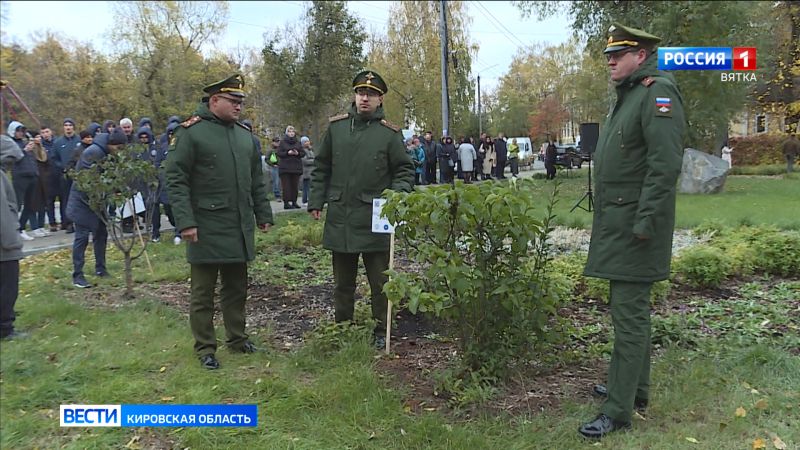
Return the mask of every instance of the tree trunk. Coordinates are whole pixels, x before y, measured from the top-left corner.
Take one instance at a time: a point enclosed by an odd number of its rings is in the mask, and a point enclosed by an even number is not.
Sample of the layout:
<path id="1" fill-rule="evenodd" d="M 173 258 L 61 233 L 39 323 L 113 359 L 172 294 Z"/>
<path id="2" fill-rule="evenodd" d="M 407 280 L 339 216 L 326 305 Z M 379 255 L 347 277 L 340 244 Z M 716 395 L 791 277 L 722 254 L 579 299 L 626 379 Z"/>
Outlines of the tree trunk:
<path id="1" fill-rule="evenodd" d="M 124 253 L 125 272 L 126 288 L 125 294 L 125 298 L 130 299 L 134 298 L 133 287 L 132 264 L 131 252 L 129 251 Z"/>

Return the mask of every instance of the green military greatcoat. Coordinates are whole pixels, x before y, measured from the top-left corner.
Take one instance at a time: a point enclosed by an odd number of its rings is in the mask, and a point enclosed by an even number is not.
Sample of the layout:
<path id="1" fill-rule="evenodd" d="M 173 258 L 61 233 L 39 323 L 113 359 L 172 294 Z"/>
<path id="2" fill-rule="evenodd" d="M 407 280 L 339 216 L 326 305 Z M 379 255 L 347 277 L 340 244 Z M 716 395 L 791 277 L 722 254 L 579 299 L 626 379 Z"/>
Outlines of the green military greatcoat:
<path id="1" fill-rule="evenodd" d="M 324 248 L 343 253 L 380 252 L 389 250 L 389 235 L 371 233 L 372 207 L 372 198 L 379 198 L 384 190 L 411 192 L 414 182 L 414 164 L 406 153 L 398 129 L 385 121 L 382 106 L 368 118 L 357 115 L 354 105 L 347 114 L 331 117 L 329 127 L 317 152 L 312 180 L 310 200 L 308 210 L 322 210 L 324 203 L 328 205 L 323 241 Z"/>
<path id="2" fill-rule="evenodd" d="M 176 128 L 166 163 L 166 180 L 169 197 L 178 231 L 197 226 L 198 232 L 198 242 L 187 245 L 187 259 L 190 264 L 229 263 L 240 263 L 252 260 L 255 256 L 254 235 L 256 224 L 273 223 L 272 213 L 266 194 L 260 156 L 254 144 L 250 131 L 242 124 L 222 122 L 210 112 L 206 103 L 200 103 L 194 116 Z"/>
<path id="3" fill-rule="evenodd" d="M 617 85 L 617 101 L 610 113 L 600 135 L 595 154 L 595 207 L 588 261 L 584 273 L 589 276 L 631 282 L 652 282 L 668 278 L 675 213 L 676 182 L 681 170 L 685 121 L 681 97 L 671 75 L 657 70 L 657 56 L 654 52 L 639 69 Z M 637 239 L 637 235 L 649 239 Z"/>

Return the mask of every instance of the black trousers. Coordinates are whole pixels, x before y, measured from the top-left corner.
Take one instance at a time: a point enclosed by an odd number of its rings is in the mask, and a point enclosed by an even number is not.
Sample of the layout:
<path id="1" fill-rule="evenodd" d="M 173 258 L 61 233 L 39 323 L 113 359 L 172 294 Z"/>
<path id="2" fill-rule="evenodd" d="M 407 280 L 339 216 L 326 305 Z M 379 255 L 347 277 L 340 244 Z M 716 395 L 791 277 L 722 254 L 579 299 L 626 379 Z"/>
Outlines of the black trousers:
<path id="1" fill-rule="evenodd" d="M 358 266 L 359 253 L 345 253 L 333 252 L 333 269 L 335 285 L 334 295 L 335 313 L 335 322 L 352 321 L 354 312 L 356 281 Z M 371 292 L 371 305 L 373 317 L 376 321 L 375 333 L 381 333 L 386 328 L 387 298 L 383 291 L 383 286 L 388 280 L 388 276 L 383 273 L 389 268 L 389 252 L 361 253 Z"/>
<path id="2" fill-rule="evenodd" d="M 506 158 L 501 159 L 499 157 L 496 162 L 496 178 L 501 179 L 505 178 L 504 173 L 505 168 L 507 160 Z"/>
<path id="3" fill-rule="evenodd" d="M 5 337 L 11 334 L 14 329 L 13 324 L 16 318 L 14 308 L 18 296 L 19 286 L 19 260 L 12 260 L 10 261 L 4 261 L 0 262 L 0 337 Z"/>
<path id="4" fill-rule="evenodd" d="M 280 177 L 282 189 L 282 201 L 296 204 L 299 191 L 299 184 L 300 174 L 290 174 L 280 173 L 279 177 Z"/>
<path id="5" fill-rule="evenodd" d="M 431 162 L 426 161 L 425 170 L 425 178 L 426 184 L 436 184 L 437 180 L 436 179 L 436 170 L 437 164 L 435 160 Z"/>

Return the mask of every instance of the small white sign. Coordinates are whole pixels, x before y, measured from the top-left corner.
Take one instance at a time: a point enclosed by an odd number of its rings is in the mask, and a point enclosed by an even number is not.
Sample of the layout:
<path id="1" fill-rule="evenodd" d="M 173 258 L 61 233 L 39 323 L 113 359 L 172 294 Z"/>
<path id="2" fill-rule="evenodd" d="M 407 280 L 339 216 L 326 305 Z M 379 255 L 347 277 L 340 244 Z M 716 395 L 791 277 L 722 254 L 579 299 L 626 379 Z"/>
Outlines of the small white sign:
<path id="1" fill-rule="evenodd" d="M 373 208 L 372 213 L 372 233 L 381 233 L 390 234 L 394 233 L 394 225 L 390 223 L 386 217 L 382 214 L 382 210 L 387 200 L 380 198 L 374 198 L 372 201 Z"/>

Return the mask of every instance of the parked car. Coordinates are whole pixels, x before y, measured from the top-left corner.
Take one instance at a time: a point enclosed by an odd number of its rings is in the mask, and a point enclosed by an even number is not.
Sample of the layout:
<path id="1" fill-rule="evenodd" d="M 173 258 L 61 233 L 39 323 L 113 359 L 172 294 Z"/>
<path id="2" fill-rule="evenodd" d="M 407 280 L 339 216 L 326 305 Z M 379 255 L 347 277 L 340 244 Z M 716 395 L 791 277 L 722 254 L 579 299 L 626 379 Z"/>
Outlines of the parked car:
<path id="1" fill-rule="evenodd" d="M 555 164 L 563 166 L 567 168 L 581 168 L 584 159 L 574 145 L 568 144 L 556 144 L 557 154 Z"/>

